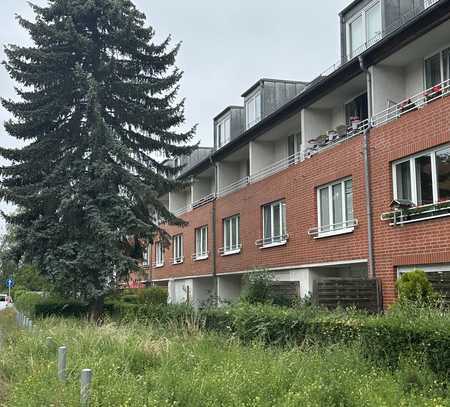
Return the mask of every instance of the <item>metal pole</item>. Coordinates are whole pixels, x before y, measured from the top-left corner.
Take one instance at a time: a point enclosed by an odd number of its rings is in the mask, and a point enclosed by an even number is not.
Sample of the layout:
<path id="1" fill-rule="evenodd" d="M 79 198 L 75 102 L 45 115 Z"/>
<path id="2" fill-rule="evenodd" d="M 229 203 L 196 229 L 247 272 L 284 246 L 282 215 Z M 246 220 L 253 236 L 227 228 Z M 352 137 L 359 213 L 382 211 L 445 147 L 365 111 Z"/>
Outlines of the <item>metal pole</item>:
<path id="1" fill-rule="evenodd" d="M 64 346 L 58 348 L 58 377 L 60 381 L 65 382 L 66 380 L 66 372 L 67 352 L 67 348 Z"/>
<path id="2" fill-rule="evenodd" d="M 82 407 L 87 407 L 89 404 L 90 394 L 91 390 L 92 374 L 92 370 L 90 369 L 83 369 L 81 373 L 81 378 L 80 399 L 80 403 Z"/>

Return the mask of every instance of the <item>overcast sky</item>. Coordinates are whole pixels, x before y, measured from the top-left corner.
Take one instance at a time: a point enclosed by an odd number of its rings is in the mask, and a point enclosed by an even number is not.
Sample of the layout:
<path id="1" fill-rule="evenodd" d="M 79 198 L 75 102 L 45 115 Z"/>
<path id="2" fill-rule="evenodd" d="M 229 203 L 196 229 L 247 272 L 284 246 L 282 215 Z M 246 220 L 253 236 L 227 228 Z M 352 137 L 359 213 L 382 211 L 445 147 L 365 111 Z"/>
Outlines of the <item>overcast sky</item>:
<path id="1" fill-rule="evenodd" d="M 212 118 L 228 105 L 242 105 L 240 95 L 261 77 L 309 81 L 339 59 L 339 22 L 338 13 L 352 0 L 320 0 L 316 1 L 288 0 L 273 1 L 265 0 L 229 0 L 225 3 L 214 0 L 134 0 L 137 7 L 146 14 L 148 22 L 155 30 L 158 41 L 171 34 L 174 42 L 183 41 L 177 64 L 184 72 L 180 95 L 186 98 L 186 128 L 198 123 L 197 139 L 204 146 L 212 146 Z M 31 12 L 26 0 L 0 0 L 0 40 L 2 45 L 10 43 L 21 44 L 30 43 L 27 35 L 13 17 L 17 13 L 31 18 Z M 2 65 L 0 69 L 0 92 L 3 97 L 14 97 L 13 84 Z M 1 146 L 17 145 L 16 141 L 7 136 L 1 124 L 0 128 Z M 4 122 L 9 116 L 0 105 L 0 123 Z M 46 0 L 33 0 L 34 4 L 45 5 Z M 0 58 L 4 59 L 2 46 Z"/>

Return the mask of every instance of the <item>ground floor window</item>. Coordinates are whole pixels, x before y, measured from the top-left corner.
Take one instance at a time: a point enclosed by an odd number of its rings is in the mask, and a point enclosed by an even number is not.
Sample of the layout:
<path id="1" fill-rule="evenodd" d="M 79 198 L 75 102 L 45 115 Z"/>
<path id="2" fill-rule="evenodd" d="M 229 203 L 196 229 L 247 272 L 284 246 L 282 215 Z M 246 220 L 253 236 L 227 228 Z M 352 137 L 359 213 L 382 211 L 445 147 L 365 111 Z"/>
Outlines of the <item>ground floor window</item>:
<path id="1" fill-rule="evenodd" d="M 240 238 L 240 215 L 236 215 L 229 218 L 224 219 L 223 223 L 224 233 L 224 248 L 223 250 L 224 254 L 239 251 L 241 247 Z"/>
<path id="2" fill-rule="evenodd" d="M 207 226 L 202 226 L 204 227 L 197 228 L 195 231 L 195 259 L 198 260 L 203 259 L 208 257 L 208 253 L 207 240 L 208 231 Z"/>
<path id="3" fill-rule="evenodd" d="M 319 234 L 341 231 L 351 228 L 354 224 L 353 205 L 353 192 L 352 179 L 347 179 L 337 182 L 318 188 L 318 206 L 319 212 L 318 216 L 319 224 Z"/>
<path id="4" fill-rule="evenodd" d="M 183 246 L 183 235 L 179 234 L 180 235 L 173 236 L 172 241 L 173 239 L 172 245 L 173 243 L 173 263 L 176 264 L 182 263 L 184 261 Z"/>
<path id="5" fill-rule="evenodd" d="M 264 205 L 262 209 L 263 221 L 263 240 L 262 245 L 264 246 L 273 244 L 277 244 L 286 242 L 287 238 L 286 217 L 286 205 L 284 201 L 279 201 L 266 205 Z"/>

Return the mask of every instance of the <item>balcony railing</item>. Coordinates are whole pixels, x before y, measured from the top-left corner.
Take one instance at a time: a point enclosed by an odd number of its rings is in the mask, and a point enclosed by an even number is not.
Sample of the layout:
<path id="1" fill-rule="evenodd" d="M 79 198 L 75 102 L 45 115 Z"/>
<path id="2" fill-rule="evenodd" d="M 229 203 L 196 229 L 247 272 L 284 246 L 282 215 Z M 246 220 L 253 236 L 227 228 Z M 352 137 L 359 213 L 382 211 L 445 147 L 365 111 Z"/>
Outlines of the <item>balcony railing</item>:
<path id="1" fill-rule="evenodd" d="M 396 119 L 412 111 L 418 110 L 422 108 L 433 101 L 450 95 L 450 80 L 447 80 L 400 102 L 376 114 L 372 118 L 372 126 L 377 127 Z"/>
<path id="2" fill-rule="evenodd" d="M 230 255 L 232 254 L 236 254 L 240 253 L 242 248 L 242 244 L 237 244 L 237 245 L 225 248 L 225 247 L 220 248 L 218 249 L 218 253 L 222 256 Z"/>
<path id="3" fill-rule="evenodd" d="M 206 251 L 204 252 L 193 253 L 192 256 L 192 260 L 195 261 L 205 260 L 208 259 L 209 255 L 209 251 Z"/>
<path id="4" fill-rule="evenodd" d="M 272 236 L 261 239 L 255 241 L 255 245 L 258 247 L 263 247 L 261 248 L 268 247 L 277 246 L 281 245 L 286 244 L 289 239 L 289 235 L 290 234 L 286 233 L 281 235 L 276 236 Z"/>
<path id="5" fill-rule="evenodd" d="M 342 222 L 328 225 L 323 225 L 318 227 L 310 228 L 307 234 L 314 237 L 319 237 L 347 232 L 352 231 L 358 224 L 358 220 L 356 219 L 346 221 Z"/>
<path id="6" fill-rule="evenodd" d="M 250 176 L 250 183 L 256 182 L 262 179 L 279 172 L 303 160 L 303 152 L 298 152 L 293 155 L 289 156 L 266 167 L 261 169 Z"/>
<path id="7" fill-rule="evenodd" d="M 172 211 L 172 214 L 176 216 L 180 216 L 192 210 L 192 205 L 187 205 L 187 206 L 180 208 L 174 211 Z"/>
<path id="8" fill-rule="evenodd" d="M 383 213 L 381 216 L 381 220 L 390 222 L 390 226 L 402 225 L 436 218 L 446 217 L 450 216 L 450 201 L 444 201 L 438 203 L 402 209 L 398 209 L 390 212 Z"/>
<path id="9" fill-rule="evenodd" d="M 222 197 L 226 195 L 241 189 L 249 184 L 249 177 L 245 177 L 243 178 L 238 180 L 222 188 L 220 188 L 217 195 L 220 197 Z"/>
<path id="10" fill-rule="evenodd" d="M 193 201 L 192 208 L 194 209 L 198 208 L 211 202 L 215 200 L 216 198 L 216 194 L 214 193 L 212 193 L 208 195 L 194 202 Z"/>

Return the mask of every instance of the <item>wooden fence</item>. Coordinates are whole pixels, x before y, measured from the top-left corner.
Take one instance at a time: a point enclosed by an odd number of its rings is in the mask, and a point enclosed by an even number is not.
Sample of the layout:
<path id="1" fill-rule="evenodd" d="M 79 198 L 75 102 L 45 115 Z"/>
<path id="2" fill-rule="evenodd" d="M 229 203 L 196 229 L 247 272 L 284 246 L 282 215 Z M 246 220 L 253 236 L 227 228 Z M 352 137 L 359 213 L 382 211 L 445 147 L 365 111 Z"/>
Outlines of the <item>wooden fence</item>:
<path id="1" fill-rule="evenodd" d="M 376 279 L 337 278 L 332 278 L 328 279 L 320 279 L 314 281 L 313 292 L 313 302 L 317 305 L 323 306 L 332 309 L 339 307 L 339 306 L 344 308 L 352 306 L 358 309 L 364 310 L 375 313 L 381 312 L 382 306 L 381 283 Z"/>
<path id="2" fill-rule="evenodd" d="M 450 272 L 427 272 L 427 276 L 432 285 L 433 289 L 441 295 L 443 300 L 446 304 L 450 304 Z"/>
<path id="3" fill-rule="evenodd" d="M 272 290 L 274 295 L 286 298 L 293 299 L 300 298 L 300 281 L 275 281 L 271 283 Z"/>

